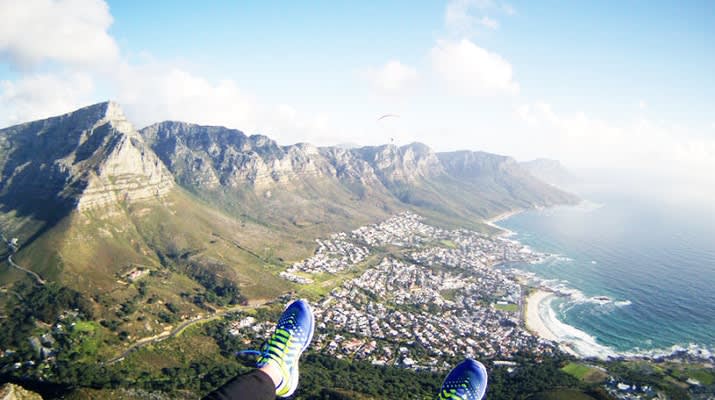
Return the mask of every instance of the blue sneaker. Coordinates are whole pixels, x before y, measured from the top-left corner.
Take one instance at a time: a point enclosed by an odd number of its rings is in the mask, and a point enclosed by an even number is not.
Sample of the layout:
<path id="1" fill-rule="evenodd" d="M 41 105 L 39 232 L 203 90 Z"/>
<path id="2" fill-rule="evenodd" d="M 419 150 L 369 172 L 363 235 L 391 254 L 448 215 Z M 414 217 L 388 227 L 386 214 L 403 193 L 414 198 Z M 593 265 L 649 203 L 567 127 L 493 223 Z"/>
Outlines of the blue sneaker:
<path id="1" fill-rule="evenodd" d="M 455 399 L 468 400 L 481 400 L 484 396 L 487 386 L 487 373 L 486 368 L 479 362 L 471 359 L 467 359 L 452 369 L 452 370 L 446 378 L 438 395 L 437 400 Z"/>
<path id="2" fill-rule="evenodd" d="M 298 385 L 299 375 L 298 361 L 301 355 L 311 342 L 314 331 L 314 316 L 308 303 L 304 300 L 296 300 L 287 306 L 278 322 L 274 333 L 264 346 L 258 362 L 259 367 L 269 364 L 276 366 L 281 372 L 282 380 L 276 389 L 276 396 L 281 397 L 289 397 L 294 393 Z"/>

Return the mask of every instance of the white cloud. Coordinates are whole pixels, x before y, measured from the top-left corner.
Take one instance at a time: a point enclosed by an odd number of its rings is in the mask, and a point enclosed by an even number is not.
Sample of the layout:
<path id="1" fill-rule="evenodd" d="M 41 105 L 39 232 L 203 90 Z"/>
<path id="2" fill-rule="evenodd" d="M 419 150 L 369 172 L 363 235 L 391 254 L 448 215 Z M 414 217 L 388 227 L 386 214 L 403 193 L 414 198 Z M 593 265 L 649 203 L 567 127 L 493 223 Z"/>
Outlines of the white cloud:
<path id="1" fill-rule="evenodd" d="M 454 92 L 470 95 L 515 94 L 519 92 L 519 86 L 512 76 L 512 65 L 499 55 L 488 51 L 476 45 L 471 41 L 465 39 L 456 42 L 450 41 L 439 41 L 431 51 L 431 62 L 435 71 L 450 87 Z"/>
<path id="2" fill-rule="evenodd" d="M 638 104 L 640 109 L 642 110 L 646 110 L 648 108 L 648 104 L 643 100 L 640 100 Z"/>
<path id="3" fill-rule="evenodd" d="M 499 22 L 493 18 L 486 15 L 487 12 L 492 13 L 511 15 L 515 15 L 515 10 L 510 4 L 501 2 L 494 0 L 452 0 L 448 2 L 445 12 L 445 26 L 450 32 L 459 36 L 469 36 L 474 33 L 476 27 L 481 26 L 492 30 L 499 28 Z"/>
<path id="4" fill-rule="evenodd" d="M 415 69 L 396 60 L 391 60 L 384 65 L 378 68 L 371 68 L 366 71 L 364 75 L 370 81 L 374 88 L 383 93 L 392 94 L 400 92 L 416 81 L 418 77 L 418 73 Z"/>
<path id="5" fill-rule="evenodd" d="M 32 68 L 45 61 L 50 61 L 77 66 L 106 66 L 116 62 L 120 53 L 114 39 L 106 32 L 113 21 L 107 4 L 100 0 L 0 0 L 0 60 L 5 59 L 20 69 Z"/>
<path id="6" fill-rule="evenodd" d="M 234 81 L 228 80 L 212 82 L 203 77 L 195 75 L 185 70 L 167 65 L 153 63 L 148 65 L 136 66 L 124 64 L 120 69 L 115 81 L 117 95 L 116 99 L 122 104 L 128 116 L 140 126 L 164 120 L 174 120 L 211 125 L 222 125 L 251 131 L 256 129 L 256 100 L 242 92 Z"/>
<path id="7" fill-rule="evenodd" d="M 335 144 L 336 134 L 342 133 L 335 130 L 335 124 L 331 121 L 330 117 L 322 113 L 311 113 L 298 110 L 292 106 L 286 104 L 282 104 L 277 107 L 264 110 L 260 132 L 266 134 L 281 144 L 290 144 L 300 142 L 306 142 L 315 145 L 330 145 Z"/>
<path id="8" fill-rule="evenodd" d="M 18 79 L 0 81 L 0 127 L 65 113 L 95 102 L 111 99 L 119 102 L 132 122 L 139 127 L 164 120 L 177 120 L 201 124 L 220 125 L 243 130 L 249 134 L 260 132 L 268 134 L 283 143 L 315 139 L 324 141 L 335 132 L 327 116 L 320 113 L 302 113 L 290 107 L 261 104 L 254 96 L 243 91 L 235 80 L 213 80 L 163 61 L 144 55 L 142 63 L 129 63 L 120 52 L 115 40 L 108 32 L 113 20 L 107 4 L 101 0 L 0 0 L 0 62 L 8 62 L 20 72 Z M 386 91 L 401 88 L 416 77 L 414 69 L 396 62 L 391 62 L 375 73 L 376 82 Z M 41 74 L 32 71 L 48 71 Z"/>
<path id="9" fill-rule="evenodd" d="M 478 20 L 479 25 L 480 25 L 490 29 L 495 30 L 499 28 L 499 22 L 486 16 L 484 16 Z"/>
<path id="10" fill-rule="evenodd" d="M 333 143 L 336 131 L 330 118 L 324 114 L 307 112 L 286 104 L 275 106 L 263 103 L 251 94 L 241 90 L 236 82 L 232 80 L 212 81 L 183 69 L 159 63 L 153 63 L 145 65 L 123 65 L 116 83 L 118 96 L 117 100 L 124 109 L 129 119 L 139 127 L 165 120 L 174 120 L 206 125 L 218 125 L 242 130 L 247 134 L 261 133 L 267 135 L 281 144 L 304 142 L 315 144 Z"/>
<path id="11" fill-rule="evenodd" d="M 30 75 L 14 81 L 0 81 L 0 127 L 37 119 L 45 118 L 56 115 L 65 113 L 85 105 L 90 98 L 94 89 L 93 81 L 89 75 L 80 73 L 72 74 L 48 74 Z"/>
<path id="12" fill-rule="evenodd" d="M 581 112 L 570 114 L 556 112 L 549 104 L 541 102 L 519 106 L 515 111 L 516 115 L 528 127 L 523 140 L 529 143 L 529 151 L 560 158 L 570 164 L 584 167 L 605 168 L 624 168 L 646 170 L 663 174 L 672 177 L 713 178 L 699 175 L 708 174 L 715 169 L 715 139 L 704 136 L 696 136 L 677 127 L 667 125 L 644 118 L 634 117 L 631 121 L 622 125 L 616 125 Z"/>

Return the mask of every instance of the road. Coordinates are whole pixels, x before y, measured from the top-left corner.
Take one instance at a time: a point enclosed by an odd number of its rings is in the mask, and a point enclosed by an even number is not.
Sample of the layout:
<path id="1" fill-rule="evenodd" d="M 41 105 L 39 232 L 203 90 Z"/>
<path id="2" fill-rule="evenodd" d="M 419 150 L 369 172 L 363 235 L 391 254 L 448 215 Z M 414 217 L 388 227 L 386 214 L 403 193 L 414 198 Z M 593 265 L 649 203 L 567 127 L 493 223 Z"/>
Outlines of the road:
<path id="1" fill-rule="evenodd" d="M 122 361 L 123 359 L 134 351 L 149 344 L 157 343 L 164 340 L 178 336 L 179 334 L 192 325 L 220 318 L 230 313 L 250 309 L 265 304 L 265 301 L 261 301 L 247 306 L 240 306 L 232 307 L 202 318 L 197 318 L 183 322 L 171 330 L 170 331 L 166 331 L 154 336 L 141 339 L 134 343 L 118 356 L 104 362 L 104 365 L 111 365 Z"/>
<path id="2" fill-rule="evenodd" d="M 18 299 L 18 300 L 22 301 L 26 300 L 17 292 L 12 290 L 10 290 L 4 287 L 3 287 L 1 288 L 0 289 L 0 293 L 10 293 L 17 297 Z"/>
<path id="3" fill-rule="evenodd" d="M 33 277 L 39 284 L 44 286 L 47 282 L 41 278 L 38 274 L 19 265 L 15 263 L 12 259 L 12 255 L 11 255 L 9 256 L 8 257 L 8 261 L 12 266 L 25 272 Z"/>
<path id="4" fill-rule="evenodd" d="M 17 264 L 12 260 L 12 256 L 18 249 L 18 247 L 6 238 L 3 233 L 0 233 L 0 236 L 6 244 L 10 250 L 10 254 L 7 259 L 9 264 L 14 267 L 20 270 L 25 272 L 33 277 L 40 285 L 44 286 L 47 282 L 41 278 L 40 275 Z"/>

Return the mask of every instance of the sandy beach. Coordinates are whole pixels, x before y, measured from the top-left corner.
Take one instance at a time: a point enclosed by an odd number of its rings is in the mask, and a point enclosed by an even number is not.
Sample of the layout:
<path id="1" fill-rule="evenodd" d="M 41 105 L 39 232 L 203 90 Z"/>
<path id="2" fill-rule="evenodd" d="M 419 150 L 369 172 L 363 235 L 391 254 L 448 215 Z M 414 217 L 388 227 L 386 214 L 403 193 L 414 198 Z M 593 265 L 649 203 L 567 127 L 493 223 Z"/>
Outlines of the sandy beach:
<path id="1" fill-rule="evenodd" d="M 541 290 L 537 290 L 528 297 L 527 301 L 526 316 L 525 320 L 527 329 L 536 335 L 544 339 L 556 341 L 557 337 L 549 330 L 542 320 L 539 311 L 539 304 L 556 295 L 552 293 Z"/>
<path id="2" fill-rule="evenodd" d="M 507 219 L 524 211 L 525 210 L 512 210 L 507 212 L 500 214 L 492 218 L 484 220 L 484 223 L 503 232 L 502 235 L 510 236 L 514 233 L 509 230 L 499 226 L 495 223 Z"/>

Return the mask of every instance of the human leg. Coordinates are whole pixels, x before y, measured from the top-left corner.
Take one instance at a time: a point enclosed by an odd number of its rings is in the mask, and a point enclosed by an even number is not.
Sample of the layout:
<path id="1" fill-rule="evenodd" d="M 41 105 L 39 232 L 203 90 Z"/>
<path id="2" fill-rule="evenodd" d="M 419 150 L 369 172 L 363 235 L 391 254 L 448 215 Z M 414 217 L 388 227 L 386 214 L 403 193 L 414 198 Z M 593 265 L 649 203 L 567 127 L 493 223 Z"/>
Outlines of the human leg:
<path id="1" fill-rule="evenodd" d="M 246 374 L 238 376 L 204 397 L 204 400 L 232 400 L 236 399 L 255 400 L 273 400 L 276 396 L 276 385 L 269 375 L 259 369 Z"/>
<path id="2" fill-rule="evenodd" d="M 308 303 L 303 300 L 296 300 L 287 306 L 277 324 L 273 334 L 263 347 L 258 362 L 259 370 L 237 377 L 206 397 L 213 400 L 240 399 L 261 400 L 278 397 L 287 397 L 293 394 L 297 388 L 299 376 L 298 362 L 301 355 L 311 342 L 315 325 L 312 311 Z M 272 390 L 269 397 L 252 397 L 264 395 L 269 384 Z"/>

